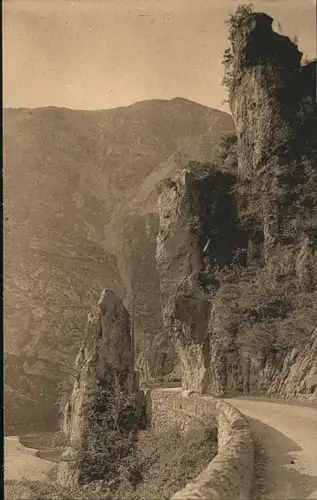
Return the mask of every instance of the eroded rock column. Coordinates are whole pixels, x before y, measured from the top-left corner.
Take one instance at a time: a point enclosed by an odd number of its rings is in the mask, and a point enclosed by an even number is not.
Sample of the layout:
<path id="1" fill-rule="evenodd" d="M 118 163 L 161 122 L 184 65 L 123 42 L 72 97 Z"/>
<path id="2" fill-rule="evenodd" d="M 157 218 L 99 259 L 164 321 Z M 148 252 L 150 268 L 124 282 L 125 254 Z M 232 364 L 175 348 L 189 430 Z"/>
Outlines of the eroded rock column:
<path id="1" fill-rule="evenodd" d="M 129 315 L 120 299 L 111 290 L 104 290 L 96 308 L 88 317 L 88 324 L 86 336 L 78 354 L 75 364 L 73 393 L 65 408 L 63 422 L 63 433 L 68 442 L 68 446 L 65 450 L 59 468 L 58 481 L 65 486 L 72 487 L 95 480 L 110 480 L 114 477 L 121 458 L 133 447 L 133 434 L 145 425 L 145 402 L 143 392 L 139 390 L 137 374 L 134 370 L 130 331 Z"/>
<path id="2" fill-rule="evenodd" d="M 236 128 L 238 143 L 238 165 L 240 176 L 247 177 L 258 174 L 268 158 L 275 154 L 279 155 L 284 146 L 291 137 L 297 125 L 297 113 L 300 108 L 300 79 L 299 70 L 302 54 L 294 43 L 287 37 L 274 32 L 272 28 L 273 18 L 263 13 L 254 13 L 241 20 L 236 32 L 232 47 L 233 58 L 232 65 L 233 79 L 229 102 Z"/>

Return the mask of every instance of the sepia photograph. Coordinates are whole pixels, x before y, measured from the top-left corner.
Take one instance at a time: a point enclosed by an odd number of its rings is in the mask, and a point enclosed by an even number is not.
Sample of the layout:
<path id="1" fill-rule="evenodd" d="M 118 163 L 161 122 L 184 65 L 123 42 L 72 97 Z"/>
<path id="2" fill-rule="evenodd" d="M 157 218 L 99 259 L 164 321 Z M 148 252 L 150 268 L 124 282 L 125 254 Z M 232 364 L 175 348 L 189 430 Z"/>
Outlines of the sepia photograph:
<path id="1" fill-rule="evenodd" d="M 317 500 L 317 8 L 315 0 L 254 0 L 251 4 L 238 0 L 2 0 L 3 67 L 3 211 L 4 245 L 3 313 L 4 489 L 7 500 Z"/>

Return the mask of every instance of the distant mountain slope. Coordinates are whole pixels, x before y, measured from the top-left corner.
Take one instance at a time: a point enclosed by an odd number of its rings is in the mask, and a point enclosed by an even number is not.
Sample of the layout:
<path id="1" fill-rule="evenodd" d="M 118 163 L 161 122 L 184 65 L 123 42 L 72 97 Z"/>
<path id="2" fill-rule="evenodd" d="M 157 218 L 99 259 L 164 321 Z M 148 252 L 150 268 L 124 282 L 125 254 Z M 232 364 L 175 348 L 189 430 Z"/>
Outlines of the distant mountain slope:
<path id="1" fill-rule="evenodd" d="M 37 376 L 46 371 L 45 363 L 53 363 L 66 369 L 76 352 L 84 331 L 87 313 L 98 298 L 101 288 L 108 287 L 114 289 L 124 299 L 133 291 L 139 296 L 138 313 L 142 310 L 147 318 L 152 318 L 146 324 L 150 339 L 160 328 L 160 311 L 155 263 L 156 207 L 158 184 L 173 171 L 196 157 L 204 161 L 212 161 L 216 145 L 222 135 L 233 129 L 232 119 L 228 114 L 179 98 L 168 101 L 158 100 L 140 102 L 127 107 L 101 111 L 76 111 L 62 108 L 16 109 L 4 109 L 5 247 L 5 350 L 13 355 L 22 356 L 22 360 L 40 358 L 41 364 L 31 363 Z M 7 362 L 10 366 L 13 358 L 7 357 Z"/>

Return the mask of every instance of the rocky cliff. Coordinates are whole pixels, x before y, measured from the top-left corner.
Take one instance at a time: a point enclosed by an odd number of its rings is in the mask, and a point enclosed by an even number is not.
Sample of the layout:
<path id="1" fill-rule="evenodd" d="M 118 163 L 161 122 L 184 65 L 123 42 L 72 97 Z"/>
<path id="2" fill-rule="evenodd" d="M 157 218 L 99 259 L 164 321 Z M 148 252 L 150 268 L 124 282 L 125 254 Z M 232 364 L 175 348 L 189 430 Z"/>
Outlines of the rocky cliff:
<path id="1" fill-rule="evenodd" d="M 311 70 L 312 63 L 301 63 L 302 54 L 290 39 L 272 31 L 272 18 L 262 13 L 249 13 L 236 19 L 231 35 L 229 100 L 236 128 L 236 146 L 231 142 L 227 157 L 209 166 L 189 166 L 169 185 L 159 199 L 160 228 L 157 243 L 157 261 L 160 274 L 164 324 L 178 353 L 182 369 L 183 386 L 219 395 L 248 393 L 284 397 L 302 397 L 314 399 L 317 395 L 316 370 L 316 331 L 317 317 L 316 302 L 317 226 L 316 99 L 313 89 L 316 81 Z"/>
<path id="2" fill-rule="evenodd" d="M 314 72 L 309 70 L 311 63 L 301 64 L 303 54 L 299 50 L 296 44 L 287 37 L 274 32 L 272 28 L 273 19 L 268 15 L 260 13 L 253 13 L 241 19 L 233 34 L 232 47 L 232 61 L 231 65 L 232 77 L 229 102 L 236 129 L 239 146 L 239 174 L 246 177 L 256 175 L 274 154 L 280 158 L 290 146 L 290 142 L 298 139 L 303 122 L 314 115 L 316 101 L 314 95 Z"/>
<path id="3" fill-rule="evenodd" d="M 105 290 L 102 294 L 96 310 L 89 315 L 87 333 L 76 359 L 73 390 L 71 397 L 67 403 L 64 412 L 62 431 L 68 445 L 64 452 L 59 468 L 58 481 L 65 486 L 72 487 L 95 480 L 112 480 L 121 459 L 131 452 L 135 432 L 145 425 L 145 402 L 143 392 L 139 390 L 137 374 L 134 370 L 133 353 L 131 347 L 129 314 L 113 291 Z"/>
<path id="4" fill-rule="evenodd" d="M 236 213 L 235 201 L 230 192 L 234 178 L 231 174 L 213 170 L 208 165 L 198 164 L 193 162 L 166 187 L 159 200 L 160 229 L 157 241 L 157 261 L 161 279 L 161 294 L 164 328 L 172 333 L 174 346 L 180 361 L 184 388 L 194 388 L 199 391 L 204 391 L 209 385 L 209 362 L 210 356 L 208 327 L 213 280 L 212 269 L 216 262 L 226 265 L 232 262 L 237 247 L 242 236 L 235 223 Z"/>

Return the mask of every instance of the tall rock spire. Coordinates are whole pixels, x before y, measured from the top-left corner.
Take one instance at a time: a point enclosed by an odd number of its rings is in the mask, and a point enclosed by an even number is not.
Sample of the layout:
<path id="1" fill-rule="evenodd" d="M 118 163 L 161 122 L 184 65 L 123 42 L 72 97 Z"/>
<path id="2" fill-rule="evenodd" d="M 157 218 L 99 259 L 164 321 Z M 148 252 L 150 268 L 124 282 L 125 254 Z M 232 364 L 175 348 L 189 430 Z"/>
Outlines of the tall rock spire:
<path id="1" fill-rule="evenodd" d="M 137 374 L 134 370 L 133 356 L 130 333 L 130 323 L 129 314 L 119 298 L 110 290 L 104 290 L 96 308 L 88 317 L 87 333 L 76 359 L 75 366 L 75 377 L 72 395 L 65 408 L 63 424 L 63 433 L 69 444 L 60 462 L 58 480 L 65 486 L 73 487 L 91 480 L 112 478 L 115 469 L 119 464 L 121 450 L 120 445 L 121 441 L 126 445 L 131 436 L 131 446 L 133 446 L 133 432 L 144 426 L 145 409 L 143 392 L 139 391 Z M 117 442 L 117 446 L 107 449 L 107 438 Z"/>
<path id="2" fill-rule="evenodd" d="M 287 37 L 274 32 L 272 28 L 273 19 L 268 15 L 261 13 L 253 13 L 241 19 L 233 34 L 232 47 L 232 63 L 231 67 L 232 79 L 229 102 L 236 128 L 238 143 L 238 169 L 241 177 L 251 177 L 257 174 L 263 165 L 272 155 L 277 154 L 285 148 L 295 132 L 298 125 L 298 116 L 301 106 L 301 89 L 303 81 L 299 70 L 302 56 L 296 45 Z"/>

